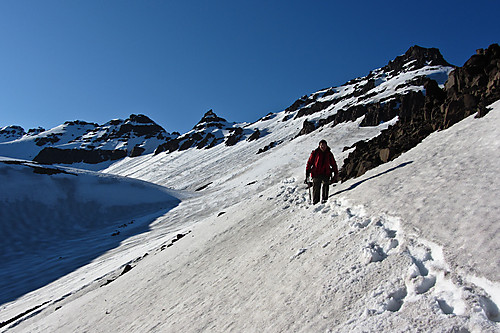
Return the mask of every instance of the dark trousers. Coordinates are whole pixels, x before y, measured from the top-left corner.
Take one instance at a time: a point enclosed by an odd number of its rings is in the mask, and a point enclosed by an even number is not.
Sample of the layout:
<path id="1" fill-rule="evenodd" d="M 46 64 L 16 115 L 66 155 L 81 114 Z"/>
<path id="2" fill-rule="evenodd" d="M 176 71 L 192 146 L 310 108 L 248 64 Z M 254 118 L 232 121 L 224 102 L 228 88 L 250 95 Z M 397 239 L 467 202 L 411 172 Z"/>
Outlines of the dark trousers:
<path id="1" fill-rule="evenodd" d="M 325 201 L 328 199 L 329 192 L 330 178 L 329 176 L 318 176 L 314 178 L 313 179 L 313 204 L 319 203 L 320 199 L 320 192 L 321 194 L 322 200 Z"/>

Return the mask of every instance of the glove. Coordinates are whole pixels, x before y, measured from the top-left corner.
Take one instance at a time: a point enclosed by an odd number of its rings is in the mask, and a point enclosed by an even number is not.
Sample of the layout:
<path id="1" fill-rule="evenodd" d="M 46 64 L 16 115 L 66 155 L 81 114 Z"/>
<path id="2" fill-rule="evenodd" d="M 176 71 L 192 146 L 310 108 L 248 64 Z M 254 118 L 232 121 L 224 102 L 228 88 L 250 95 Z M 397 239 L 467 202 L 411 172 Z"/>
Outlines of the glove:
<path id="1" fill-rule="evenodd" d="M 309 179 L 309 176 L 306 176 L 306 180 L 305 178 L 304 183 L 305 184 L 309 187 L 313 186 L 312 185 L 312 183 Z"/>

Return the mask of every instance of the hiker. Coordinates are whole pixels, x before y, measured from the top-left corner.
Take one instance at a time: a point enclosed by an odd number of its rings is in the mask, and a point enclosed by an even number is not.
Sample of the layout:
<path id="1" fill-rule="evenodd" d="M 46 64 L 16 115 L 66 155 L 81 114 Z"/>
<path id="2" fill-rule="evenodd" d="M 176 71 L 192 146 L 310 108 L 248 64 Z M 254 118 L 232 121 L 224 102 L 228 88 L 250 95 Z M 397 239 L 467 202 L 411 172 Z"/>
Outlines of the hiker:
<path id="1" fill-rule="evenodd" d="M 329 190 L 329 185 L 338 181 L 338 170 L 336 162 L 332 153 L 325 140 L 321 140 L 319 143 L 319 147 L 313 150 L 307 162 L 306 169 L 306 181 L 307 183 L 310 175 L 312 177 L 313 195 L 313 204 L 320 202 L 320 192 L 323 204 L 328 200 Z"/>

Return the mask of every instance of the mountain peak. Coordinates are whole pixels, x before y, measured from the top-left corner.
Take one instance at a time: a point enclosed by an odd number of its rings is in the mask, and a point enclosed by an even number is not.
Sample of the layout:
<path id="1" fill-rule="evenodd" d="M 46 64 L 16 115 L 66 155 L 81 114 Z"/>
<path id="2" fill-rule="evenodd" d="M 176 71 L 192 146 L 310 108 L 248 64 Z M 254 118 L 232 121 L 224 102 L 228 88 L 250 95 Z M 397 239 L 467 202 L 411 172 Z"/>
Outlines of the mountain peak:
<path id="1" fill-rule="evenodd" d="M 195 125 L 193 129 L 199 130 L 200 129 L 211 127 L 216 127 L 221 128 L 225 126 L 221 123 L 227 123 L 226 119 L 219 117 L 215 114 L 211 108 L 209 111 L 205 113 L 201 120 Z"/>
<path id="2" fill-rule="evenodd" d="M 447 66 L 454 67 L 450 64 L 443 58 L 438 48 L 426 48 L 416 45 L 409 48 L 404 55 L 398 56 L 394 60 L 390 61 L 388 65 L 384 67 L 384 70 L 388 71 L 392 70 L 398 72 L 402 71 L 406 69 L 413 69 L 411 70 L 419 69 L 425 66 Z"/>
<path id="3" fill-rule="evenodd" d="M 125 122 L 132 122 L 142 124 L 155 124 L 156 126 L 156 123 L 147 116 L 142 114 L 137 114 L 139 115 L 133 114 L 131 114 L 128 119 L 125 120 Z"/>
<path id="4" fill-rule="evenodd" d="M 9 126 L 7 126 L 0 128 L 0 142 L 15 140 L 20 138 L 24 135 L 26 134 L 24 130 L 21 126 L 13 125 Z"/>

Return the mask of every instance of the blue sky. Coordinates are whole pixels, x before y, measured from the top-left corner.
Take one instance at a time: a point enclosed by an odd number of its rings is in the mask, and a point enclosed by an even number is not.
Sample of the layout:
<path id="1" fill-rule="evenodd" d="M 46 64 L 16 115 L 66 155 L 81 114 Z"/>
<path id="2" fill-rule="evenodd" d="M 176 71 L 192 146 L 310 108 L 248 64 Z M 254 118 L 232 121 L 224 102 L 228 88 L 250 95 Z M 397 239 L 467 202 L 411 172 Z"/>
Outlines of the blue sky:
<path id="1" fill-rule="evenodd" d="M 460 66 L 479 48 L 485 48 L 500 40 L 500 25 L 498 21 L 500 0 L 456 1 L 341 1 L 255 1 L 65 0 L 1 0 L 0 8 L 0 127 L 17 124 L 27 129 L 39 126 L 49 129 L 66 121 L 78 119 L 101 124 L 115 118 L 125 118 L 134 113 L 146 114 L 168 131 L 186 132 L 192 128 L 210 108 L 229 121 L 254 121 L 270 112 L 281 111 L 303 95 L 328 87 L 340 85 L 351 79 L 366 75 L 372 70 L 383 66 L 413 45 L 439 48 L 447 61 Z"/>

